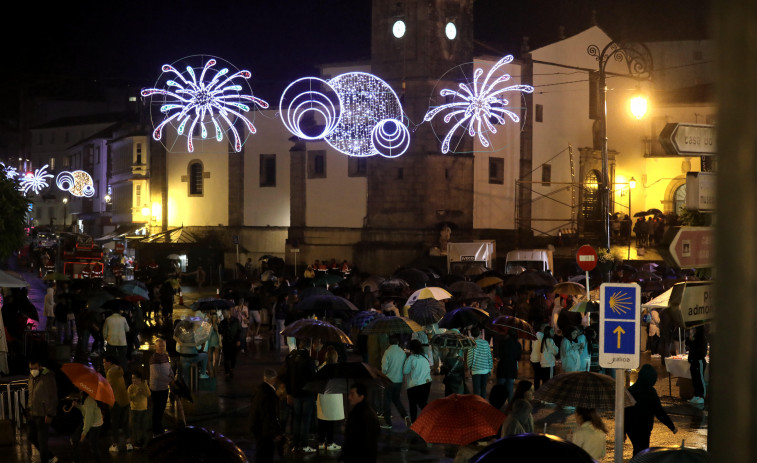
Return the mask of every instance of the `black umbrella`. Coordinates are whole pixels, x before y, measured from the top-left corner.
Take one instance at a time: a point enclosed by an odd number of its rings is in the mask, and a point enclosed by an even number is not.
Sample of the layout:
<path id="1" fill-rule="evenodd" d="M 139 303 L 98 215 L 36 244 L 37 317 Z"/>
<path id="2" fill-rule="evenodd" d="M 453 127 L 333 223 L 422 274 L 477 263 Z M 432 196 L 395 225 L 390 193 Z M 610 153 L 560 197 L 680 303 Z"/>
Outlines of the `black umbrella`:
<path id="1" fill-rule="evenodd" d="M 432 298 L 428 298 L 424 299 L 418 299 L 408 310 L 408 318 L 422 325 L 429 325 L 437 322 L 445 316 L 446 312 L 445 307 L 442 302 Z"/>
<path id="2" fill-rule="evenodd" d="M 469 307 L 460 307 L 460 308 L 450 311 L 439 321 L 438 326 L 444 328 L 460 328 L 475 325 L 481 325 L 489 320 L 489 314 L 485 311 L 477 308 Z"/>
<path id="3" fill-rule="evenodd" d="M 298 291 L 299 298 L 304 299 L 313 296 L 333 296 L 333 293 L 324 287 L 320 286 L 309 286 L 311 287 L 306 287 Z"/>
<path id="4" fill-rule="evenodd" d="M 706 450 L 682 447 L 657 447 L 646 449 L 634 456 L 628 463 L 708 463 L 712 461 L 711 455 Z"/>
<path id="5" fill-rule="evenodd" d="M 236 304 L 234 302 L 226 299 L 214 298 L 202 298 L 191 304 L 190 308 L 195 311 L 214 311 L 227 309 L 232 307 Z"/>
<path id="6" fill-rule="evenodd" d="M 133 310 L 134 306 L 131 302 L 123 299 L 113 299 L 107 301 L 100 306 L 100 309 L 104 311 L 117 312 L 124 310 Z"/>
<path id="7" fill-rule="evenodd" d="M 580 447 L 568 441 L 553 435 L 539 434 L 520 434 L 522 435 L 509 436 L 498 440 L 486 447 L 470 459 L 469 463 L 497 463 L 505 461 L 531 461 L 535 462 L 558 461 L 576 463 L 597 463 L 590 455 Z"/>
<path id="8" fill-rule="evenodd" d="M 534 270 L 527 270 L 511 277 L 506 280 L 503 285 L 504 288 L 513 290 L 526 289 L 549 288 L 553 288 L 558 282 L 550 273 Z"/>
<path id="9" fill-rule="evenodd" d="M 484 299 L 489 297 L 483 291 L 480 286 L 473 282 L 463 280 L 452 283 L 449 287 L 449 291 L 454 295 L 456 300 L 461 301 L 467 301 L 479 299 Z"/>
<path id="10" fill-rule="evenodd" d="M 366 363 L 360 362 L 345 362 L 339 363 L 326 364 L 318 371 L 311 381 L 306 384 L 304 389 L 314 392 L 325 393 L 348 393 L 351 385 L 357 382 L 361 382 L 370 387 L 386 387 L 391 385 L 391 380 L 383 373 L 379 370 Z"/>
<path id="11" fill-rule="evenodd" d="M 655 208 L 652 208 L 646 211 L 647 216 L 648 215 L 660 216 L 665 214 L 660 210 Z"/>
<path id="12" fill-rule="evenodd" d="M 306 313 L 312 313 L 321 316 L 329 317 L 340 316 L 344 318 L 350 318 L 360 310 L 347 299 L 337 296 L 319 295 L 304 298 L 296 304 L 296 309 Z"/>
<path id="13" fill-rule="evenodd" d="M 430 283 L 431 279 L 428 274 L 417 268 L 407 268 L 396 272 L 393 276 L 393 278 L 398 278 L 406 281 L 412 290 L 416 290 L 431 285 Z"/>
<path id="14" fill-rule="evenodd" d="M 409 284 L 405 280 L 398 278 L 390 278 L 379 283 L 378 288 L 378 298 L 393 298 L 405 300 L 411 293 Z"/>

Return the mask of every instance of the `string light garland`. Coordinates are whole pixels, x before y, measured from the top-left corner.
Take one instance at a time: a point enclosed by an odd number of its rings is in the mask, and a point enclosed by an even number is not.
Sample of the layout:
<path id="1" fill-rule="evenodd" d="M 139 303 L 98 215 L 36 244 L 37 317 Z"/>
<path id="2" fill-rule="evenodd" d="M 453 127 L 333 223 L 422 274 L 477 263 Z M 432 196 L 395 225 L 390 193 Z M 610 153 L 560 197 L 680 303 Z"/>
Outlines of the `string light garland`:
<path id="1" fill-rule="evenodd" d="M 532 86 L 519 84 L 504 87 L 501 85 L 512 77 L 505 72 L 491 80 L 500 67 L 513 61 L 513 55 L 508 55 L 501 59 L 489 70 L 479 87 L 479 79 L 484 73 L 483 69 L 477 68 L 474 73 L 472 84 L 462 83 L 458 85 L 460 90 L 442 89 L 439 94 L 443 97 L 451 97 L 452 101 L 429 110 L 424 117 L 424 121 L 429 122 L 439 113 L 449 110 L 443 119 L 446 124 L 455 119 L 453 126 L 449 129 L 442 142 L 441 151 L 445 154 L 450 151 L 450 142 L 455 132 L 462 126 L 472 138 L 477 135 L 481 144 L 485 147 L 489 147 L 490 143 L 488 134 L 497 132 L 496 128 L 490 119 L 501 125 L 505 124 L 505 116 L 509 117 L 513 122 L 518 123 L 521 118 L 515 113 L 505 108 L 510 102 L 501 96 L 504 92 L 516 92 L 531 93 L 535 90 Z"/>
<path id="2" fill-rule="evenodd" d="M 11 166 L 8 166 L 1 162 L 0 163 L 0 171 L 1 171 L 5 174 L 6 178 L 11 180 L 13 179 L 17 179 L 19 175 L 16 168 Z"/>
<path id="3" fill-rule="evenodd" d="M 59 189 L 70 193 L 74 196 L 92 198 L 95 194 L 92 177 L 87 172 L 79 170 L 74 171 L 63 171 L 58 174 L 56 178 L 56 184 Z"/>
<path id="4" fill-rule="evenodd" d="M 33 172 L 28 172 L 24 174 L 20 174 L 19 179 L 20 183 L 19 187 L 19 191 L 22 191 L 26 195 L 30 190 L 37 195 L 43 189 L 48 187 L 49 185 L 47 181 L 48 178 L 53 178 L 52 174 L 47 173 L 47 168 L 49 167 L 47 164 Z"/>
<path id="5" fill-rule="evenodd" d="M 253 122 L 243 114 L 252 110 L 251 103 L 264 109 L 269 107 L 267 102 L 252 95 L 248 82 L 252 72 L 245 70 L 238 71 L 230 75 L 229 67 L 224 67 L 210 76 L 219 59 L 211 58 L 200 68 L 196 69 L 201 72 L 198 79 L 195 68 L 186 65 L 186 73 L 181 73 L 172 65 L 166 64 L 162 66 L 162 75 L 167 75 L 164 88 L 148 88 L 141 91 L 143 97 L 160 95 L 164 97 L 159 110 L 166 116 L 154 129 L 153 138 L 157 141 L 161 140 L 164 127 L 170 123 L 175 126 L 178 135 L 187 135 L 187 151 L 194 152 L 194 138 L 198 130 L 201 139 L 207 139 L 209 126 L 213 130 L 215 138 L 220 143 L 223 139 L 224 128 L 233 134 L 235 152 L 240 152 L 242 148 L 242 139 L 235 125 L 235 121 L 241 121 L 247 128 L 250 134 L 256 133 Z"/>
<path id="6" fill-rule="evenodd" d="M 364 157 L 379 155 L 392 158 L 403 154 L 409 147 L 410 133 L 407 127 L 401 123 L 403 112 L 399 98 L 388 84 L 374 75 L 363 72 L 351 72 L 336 76 L 328 81 L 311 77 L 296 80 L 286 88 L 281 98 L 280 115 L 284 124 L 292 134 L 306 140 L 323 139 L 336 150 L 349 156 Z"/>

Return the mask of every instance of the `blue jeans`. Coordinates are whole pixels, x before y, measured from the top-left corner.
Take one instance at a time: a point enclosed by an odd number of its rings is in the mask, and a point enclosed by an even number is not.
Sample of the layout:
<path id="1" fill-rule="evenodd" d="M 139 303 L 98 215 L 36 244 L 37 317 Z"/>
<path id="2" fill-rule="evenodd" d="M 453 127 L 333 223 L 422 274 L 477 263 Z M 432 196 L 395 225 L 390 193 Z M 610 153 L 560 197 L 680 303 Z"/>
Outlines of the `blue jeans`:
<path id="1" fill-rule="evenodd" d="M 391 406 L 392 402 L 402 418 L 408 416 L 407 412 L 401 400 L 401 394 L 402 382 L 398 383 L 392 382 L 391 386 L 384 391 L 384 402 L 383 410 L 385 423 L 391 425 Z"/>
<path id="2" fill-rule="evenodd" d="M 297 448 L 301 448 L 308 445 L 308 436 L 313 418 L 313 413 L 316 407 L 316 398 L 313 396 L 308 396 L 304 397 L 297 397 L 293 398 L 292 411 L 293 412 L 292 421 L 293 445 Z"/>
<path id="3" fill-rule="evenodd" d="M 476 374 L 472 375 L 473 393 L 480 396 L 486 400 L 486 390 L 488 381 L 489 373 L 485 374 Z"/>
<path id="4" fill-rule="evenodd" d="M 508 402 L 512 400 L 515 379 L 513 378 L 498 378 L 497 380 L 498 384 L 503 385 L 505 386 L 507 394 L 507 398 Z"/>

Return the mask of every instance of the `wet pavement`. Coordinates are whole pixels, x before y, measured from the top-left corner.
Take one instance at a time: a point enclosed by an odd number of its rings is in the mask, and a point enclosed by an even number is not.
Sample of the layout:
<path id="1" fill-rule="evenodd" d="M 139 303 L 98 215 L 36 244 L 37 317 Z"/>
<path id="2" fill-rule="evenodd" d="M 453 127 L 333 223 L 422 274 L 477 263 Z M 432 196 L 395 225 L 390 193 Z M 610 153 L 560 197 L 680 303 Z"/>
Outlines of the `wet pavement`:
<path id="1" fill-rule="evenodd" d="M 287 351 L 273 351 L 269 346 L 269 333 L 264 333 L 264 339 L 257 341 L 247 354 L 240 354 L 233 381 L 226 381 L 221 378 L 217 381 L 218 412 L 201 416 L 187 416 L 188 424 L 216 430 L 231 439 L 243 450 L 250 460 L 254 462 L 254 442 L 249 431 L 249 408 L 251 391 L 260 382 L 264 368 L 278 369 L 285 357 Z M 664 407 L 680 431 L 675 435 L 656 420 L 651 440 L 651 446 L 681 445 L 684 440 L 687 447 L 707 448 L 708 411 L 706 407 L 690 405 L 679 397 L 682 391 L 685 396 L 686 384 L 679 388 L 676 377 L 669 384 L 667 373 L 659 358 L 653 358 L 647 353 L 642 353 L 642 363 L 651 363 L 657 370 L 660 378 L 656 386 Z M 392 431 L 383 430 L 379 443 L 379 461 L 410 462 L 452 462 L 458 447 L 435 444 L 428 445 L 404 425 L 399 418 L 395 418 Z M 541 407 L 534 408 L 535 429 L 567 439 L 576 425 L 573 416 L 558 407 Z M 17 445 L 0 447 L 0 461 L 7 463 L 25 463 L 40 460 L 30 457 L 24 433 L 17 433 Z M 101 438 L 105 461 L 122 462 L 147 462 L 146 456 L 140 451 L 109 453 L 106 448 L 112 443 L 106 438 Z M 62 462 L 73 461 L 67 435 L 51 433 L 50 446 Z M 316 454 L 290 456 L 280 461 L 326 462 L 337 461 L 338 453 L 322 451 Z M 30 297 L 41 313 L 44 294 L 44 283 L 32 275 L 24 274 L 25 279 L 31 282 Z M 602 462 L 612 462 L 614 457 L 614 413 L 607 412 L 602 415 L 608 428 L 607 454 Z M 430 400 L 443 397 L 444 387 L 439 376 L 434 376 Z M 206 294 L 197 292 L 196 288 L 182 287 L 186 305 Z M 525 355 L 519 369 L 521 379 L 532 379 L 532 369 Z M 175 427 L 174 407 L 170 406 L 165 420 L 169 429 Z M 623 450 L 624 461 L 628 461 L 632 455 L 631 441 L 626 441 Z M 156 331 L 152 330 L 146 333 L 145 339 L 152 340 Z M 342 432 L 338 426 L 336 441 L 341 444 Z M 630 381 L 636 380 L 636 373 L 632 371 L 628 374 Z M 359 360 L 358 354 L 352 352 L 350 360 Z M 403 400 L 406 404 L 406 396 L 403 390 Z M 209 294 L 216 294 L 213 288 Z M 135 356 L 137 364 L 140 356 Z"/>

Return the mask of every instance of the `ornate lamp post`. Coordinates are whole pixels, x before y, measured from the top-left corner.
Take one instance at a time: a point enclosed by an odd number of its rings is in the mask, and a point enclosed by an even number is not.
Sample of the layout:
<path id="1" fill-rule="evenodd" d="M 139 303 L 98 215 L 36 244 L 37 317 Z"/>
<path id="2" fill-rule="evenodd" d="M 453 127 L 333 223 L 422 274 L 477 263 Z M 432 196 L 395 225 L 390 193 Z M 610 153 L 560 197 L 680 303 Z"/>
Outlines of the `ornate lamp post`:
<path id="1" fill-rule="evenodd" d="M 632 191 L 636 186 L 636 181 L 632 175 L 629 181 L 629 188 L 628 192 L 629 198 L 629 218 L 631 218 L 631 223 L 629 224 L 628 237 L 627 260 L 631 260 L 630 259 L 631 237 L 633 225 L 631 204 L 632 206 Z"/>
<path id="2" fill-rule="evenodd" d="M 606 83 L 606 66 L 611 59 L 620 62 L 625 61 L 629 74 L 613 74 L 617 76 L 628 77 L 636 79 L 648 79 L 653 68 L 653 62 L 651 53 L 647 47 L 641 43 L 612 41 L 602 49 L 593 44 L 588 47 L 587 51 L 590 56 L 595 56 L 599 65 L 599 103 L 601 107 L 601 121 L 600 135 L 602 142 L 601 158 L 602 162 L 602 178 L 599 186 L 603 227 L 604 246 L 609 250 L 611 233 L 610 226 L 610 184 L 608 168 L 607 110 L 606 99 L 607 90 Z"/>

